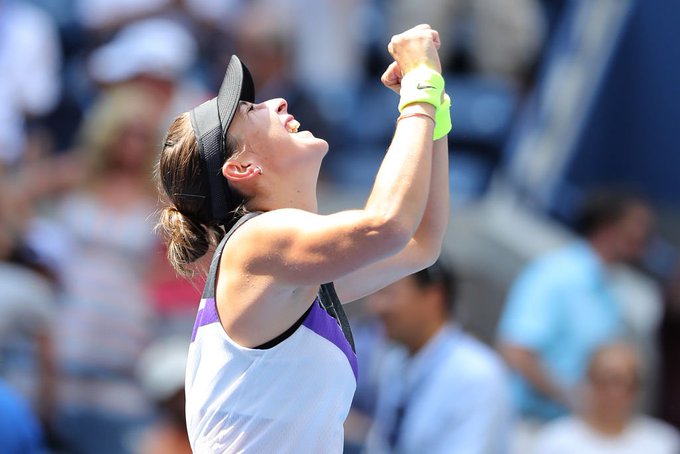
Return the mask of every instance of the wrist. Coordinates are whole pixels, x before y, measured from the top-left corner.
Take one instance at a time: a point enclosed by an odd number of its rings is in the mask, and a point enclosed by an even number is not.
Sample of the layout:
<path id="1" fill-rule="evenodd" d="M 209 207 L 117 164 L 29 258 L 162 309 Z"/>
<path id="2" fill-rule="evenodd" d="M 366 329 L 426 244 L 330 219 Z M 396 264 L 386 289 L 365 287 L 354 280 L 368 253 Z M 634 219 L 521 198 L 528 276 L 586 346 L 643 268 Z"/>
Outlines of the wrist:
<path id="1" fill-rule="evenodd" d="M 441 71 L 439 71 L 433 67 L 424 62 L 419 63 L 415 63 L 410 65 L 404 65 L 403 63 L 399 63 L 399 67 L 401 68 L 403 76 L 405 76 L 412 71 L 421 69 L 425 69 L 436 72 L 441 73 Z"/>
<path id="2" fill-rule="evenodd" d="M 436 121 L 433 115 L 430 115 L 426 113 L 418 111 L 417 111 L 409 113 L 407 111 L 406 113 L 402 113 L 397 119 L 397 123 L 402 120 L 408 118 L 416 118 L 427 119 L 431 121 L 432 122 L 433 130 L 436 125 Z"/>
<path id="3" fill-rule="evenodd" d="M 436 110 L 441 105 L 444 88 L 444 79 L 440 73 L 424 65 L 421 65 L 412 69 L 405 74 L 401 81 L 399 111 L 402 112 L 408 105 L 426 103 L 432 105 Z"/>
<path id="4" fill-rule="evenodd" d="M 405 106 L 401 111 L 402 114 L 420 113 L 429 115 L 436 119 L 437 108 L 431 104 L 424 102 L 414 102 Z"/>

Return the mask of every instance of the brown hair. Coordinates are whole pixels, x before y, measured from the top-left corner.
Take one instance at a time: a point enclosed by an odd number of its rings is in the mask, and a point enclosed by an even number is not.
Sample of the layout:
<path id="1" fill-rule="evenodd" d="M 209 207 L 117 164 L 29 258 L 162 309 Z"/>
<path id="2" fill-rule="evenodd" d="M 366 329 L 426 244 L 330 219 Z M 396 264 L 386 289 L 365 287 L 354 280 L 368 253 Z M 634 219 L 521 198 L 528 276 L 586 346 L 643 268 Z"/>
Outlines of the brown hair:
<path id="1" fill-rule="evenodd" d="M 182 276 L 189 277 L 194 275 L 190 265 L 208 252 L 210 248 L 222 238 L 225 232 L 221 226 L 209 220 L 201 218 L 199 214 L 203 199 L 184 195 L 192 192 L 187 188 L 202 184 L 207 185 L 197 141 L 191 123 L 189 113 L 184 113 L 175 119 L 170 127 L 164 143 L 157 169 L 157 178 L 169 204 L 163 208 L 156 228 L 164 238 L 168 246 L 167 256 L 174 269 Z M 233 156 L 238 147 L 238 142 L 227 136 L 225 142 L 226 158 Z M 241 206 L 232 212 L 234 217 L 244 214 L 245 209 Z"/>

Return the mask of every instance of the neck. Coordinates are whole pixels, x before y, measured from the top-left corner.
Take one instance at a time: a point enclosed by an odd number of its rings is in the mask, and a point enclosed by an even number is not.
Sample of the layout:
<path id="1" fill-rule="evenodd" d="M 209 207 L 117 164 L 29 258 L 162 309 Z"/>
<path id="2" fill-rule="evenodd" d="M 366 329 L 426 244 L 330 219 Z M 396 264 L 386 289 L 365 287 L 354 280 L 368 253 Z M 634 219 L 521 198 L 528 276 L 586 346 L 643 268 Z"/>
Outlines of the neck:
<path id="1" fill-rule="evenodd" d="M 248 204 L 249 211 L 271 211 L 276 209 L 291 208 L 317 213 L 318 207 L 317 199 L 315 190 L 307 190 L 300 187 L 286 188 L 282 185 L 270 192 L 260 195 Z"/>
<path id="2" fill-rule="evenodd" d="M 587 424 L 589 426 L 597 432 L 607 436 L 615 436 L 619 435 L 624 431 L 629 420 L 628 416 L 615 415 L 615 416 L 608 415 L 586 414 L 583 418 Z"/>

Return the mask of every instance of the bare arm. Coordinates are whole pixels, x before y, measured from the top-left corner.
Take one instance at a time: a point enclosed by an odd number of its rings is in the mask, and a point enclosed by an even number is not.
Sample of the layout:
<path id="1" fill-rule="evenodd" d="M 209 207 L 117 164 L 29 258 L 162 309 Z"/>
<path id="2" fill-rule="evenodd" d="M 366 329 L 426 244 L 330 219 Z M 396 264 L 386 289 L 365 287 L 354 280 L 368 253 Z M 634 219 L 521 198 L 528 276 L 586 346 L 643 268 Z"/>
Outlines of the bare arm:
<path id="1" fill-rule="evenodd" d="M 333 281 L 353 271 L 398 252 L 411 240 L 423 216 L 429 188 L 432 151 L 432 122 L 426 118 L 412 117 L 400 122 L 391 145 L 380 168 L 371 196 L 363 209 L 340 212 L 324 216 L 296 209 L 281 209 L 265 213 L 249 222 L 247 227 L 236 232 L 234 236 L 237 243 L 251 245 L 246 249 L 231 252 L 241 255 L 251 274 L 268 274 L 274 276 L 278 281 L 292 285 L 308 285 Z M 413 106 L 425 111 L 434 110 L 431 106 Z"/>
<path id="2" fill-rule="evenodd" d="M 570 406 L 568 397 L 566 393 L 545 371 L 539 359 L 533 351 L 519 346 L 507 344 L 503 344 L 499 348 L 501 354 L 509 365 L 516 370 L 540 392 L 547 397 L 566 406 Z"/>
<path id="3" fill-rule="evenodd" d="M 435 142 L 433 147 L 432 170 L 427 204 L 420 224 L 413 237 L 401 251 L 390 257 L 353 272 L 335 281 L 335 288 L 342 303 L 353 301 L 368 295 L 406 276 L 429 266 L 439 257 L 444 237 L 448 224 L 450 208 L 448 142 L 446 137 Z"/>
<path id="4" fill-rule="evenodd" d="M 411 241 L 423 218 L 430 188 L 432 161 L 432 147 L 433 121 L 421 115 L 402 119 L 397 125 L 394 137 L 380 168 L 368 201 L 363 209 L 341 212 L 325 216 L 294 209 L 273 210 L 254 219 L 234 234 L 235 242 L 250 245 L 233 252 L 239 256 L 233 258 L 245 264 L 248 273 L 273 276 L 278 282 L 293 286 L 312 285 L 335 280 L 351 272 L 399 252 Z M 423 63 L 439 70 L 439 62 L 435 46 L 436 32 L 420 26 L 394 38 L 390 44 L 390 51 L 401 60 L 402 67 L 414 68 Z M 420 112 L 434 117 L 435 109 L 430 104 L 416 103 L 406 107 L 405 112 Z"/>
<path id="5" fill-rule="evenodd" d="M 449 183 L 448 141 L 446 137 L 435 141 L 433 147 L 432 168 L 428 200 L 422 220 L 415 234 L 403 250 L 392 256 L 351 273 L 334 282 L 341 302 L 350 302 L 370 294 L 408 275 L 430 266 L 439 256 L 443 240 L 448 225 L 450 206 Z M 401 88 L 402 71 L 397 62 L 392 62 L 381 78 L 384 85 L 399 95 Z"/>

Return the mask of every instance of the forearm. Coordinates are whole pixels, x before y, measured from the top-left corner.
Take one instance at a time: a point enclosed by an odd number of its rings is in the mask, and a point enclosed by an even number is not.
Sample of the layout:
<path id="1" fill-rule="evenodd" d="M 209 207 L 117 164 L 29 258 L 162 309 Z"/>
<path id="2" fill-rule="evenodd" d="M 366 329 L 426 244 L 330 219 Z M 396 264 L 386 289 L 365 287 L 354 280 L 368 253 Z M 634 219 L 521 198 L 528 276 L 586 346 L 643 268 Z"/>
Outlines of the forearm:
<path id="1" fill-rule="evenodd" d="M 429 192 L 426 207 L 420 224 L 414 236 L 415 243 L 430 250 L 435 251 L 438 257 L 448 225 L 450 210 L 449 179 L 448 141 L 445 137 L 434 142 L 433 148 L 432 167 Z"/>
<path id="2" fill-rule="evenodd" d="M 568 405 L 568 399 L 564 390 L 549 375 L 534 352 L 520 347 L 506 345 L 501 347 L 501 353 L 511 367 L 519 373 L 538 391 L 545 396 L 564 405 Z"/>
<path id="3" fill-rule="evenodd" d="M 411 237 L 421 222 L 430 190 L 433 145 L 432 138 L 434 123 L 423 115 L 402 119 L 397 125 L 394 137 L 377 174 L 374 186 L 367 202 L 365 210 L 396 223 L 409 231 Z M 407 107 L 408 113 L 421 112 L 434 118 L 435 108 L 429 104 L 419 103 Z"/>

